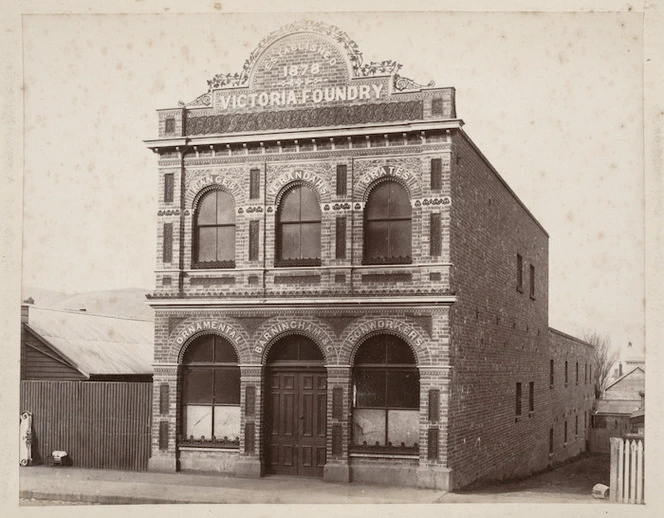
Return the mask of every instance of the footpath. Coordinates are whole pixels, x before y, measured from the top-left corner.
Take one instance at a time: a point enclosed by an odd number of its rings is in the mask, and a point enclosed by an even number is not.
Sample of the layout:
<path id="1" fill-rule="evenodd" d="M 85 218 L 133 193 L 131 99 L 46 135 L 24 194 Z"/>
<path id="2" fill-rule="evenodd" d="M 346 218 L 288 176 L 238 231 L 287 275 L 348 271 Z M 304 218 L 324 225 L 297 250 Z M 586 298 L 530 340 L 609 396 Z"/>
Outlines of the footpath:
<path id="1" fill-rule="evenodd" d="M 319 479 L 278 476 L 269 476 L 258 479 L 243 479 L 216 474 L 135 472 L 64 467 L 29 466 L 19 469 L 19 496 L 21 505 L 55 505 L 63 503 L 132 504 L 180 504 L 187 503 L 210 504 L 360 504 L 505 503 L 551 503 L 608 504 L 607 500 L 595 500 L 591 495 L 593 485 L 599 482 L 608 484 L 608 457 L 587 456 L 578 460 L 525 479 L 489 485 L 452 493 L 441 491 L 403 487 L 388 487 L 356 483 L 342 484 L 325 482 Z"/>
<path id="2" fill-rule="evenodd" d="M 99 503 L 104 504 L 181 504 L 185 503 L 216 504 L 224 503 L 235 504 L 340 504 L 407 503 L 434 503 L 446 493 L 440 491 L 414 488 L 386 487 L 361 484 L 339 484 L 325 482 L 321 480 L 297 477 L 270 476 L 257 479 L 244 479 L 219 475 L 209 475 L 186 473 L 170 473 L 136 472 L 60 467 L 29 466 L 19 469 L 19 495 L 21 500 L 31 500 Z"/>

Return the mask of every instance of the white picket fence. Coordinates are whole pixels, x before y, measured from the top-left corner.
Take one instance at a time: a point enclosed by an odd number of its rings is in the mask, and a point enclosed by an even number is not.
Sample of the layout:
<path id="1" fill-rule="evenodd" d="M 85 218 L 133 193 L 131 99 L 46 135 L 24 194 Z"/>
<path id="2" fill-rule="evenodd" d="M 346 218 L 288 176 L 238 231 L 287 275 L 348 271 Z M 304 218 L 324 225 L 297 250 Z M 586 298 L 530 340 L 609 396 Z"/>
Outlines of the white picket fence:
<path id="1" fill-rule="evenodd" d="M 644 450 L 643 439 L 633 439 L 611 438 L 610 500 L 621 503 L 644 504 Z"/>

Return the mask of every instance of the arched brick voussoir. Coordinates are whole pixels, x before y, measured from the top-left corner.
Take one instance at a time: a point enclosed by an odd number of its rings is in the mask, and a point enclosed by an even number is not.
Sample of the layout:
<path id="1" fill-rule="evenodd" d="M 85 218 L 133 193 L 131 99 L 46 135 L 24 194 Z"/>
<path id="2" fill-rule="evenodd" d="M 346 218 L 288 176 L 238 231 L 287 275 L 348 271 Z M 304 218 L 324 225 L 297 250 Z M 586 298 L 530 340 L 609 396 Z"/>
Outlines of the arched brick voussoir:
<path id="1" fill-rule="evenodd" d="M 187 182 L 187 187 L 184 195 L 185 207 L 190 210 L 195 211 L 200 200 L 206 193 L 216 189 L 222 190 L 232 195 L 236 206 L 245 204 L 247 200 L 245 192 L 233 177 L 242 177 L 243 169 L 234 168 L 233 170 L 229 170 L 217 171 L 213 170 L 197 171 Z"/>
<path id="2" fill-rule="evenodd" d="M 177 325 L 167 340 L 169 345 L 167 363 L 180 363 L 185 349 L 196 337 L 207 334 L 215 334 L 229 341 L 235 349 L 238 356 L 239 363 L 249 363 L 251 357 L 249 336 L 240 324 L 233 319 L 225 318 L 217 318 L 213 316 L 192 316 Z"/>
<path id="3" fill-rule="evenodd" d="M 309 168 L 305 167 L 301 168 L 287 169 L 275 175 L 266 188 L 266 203 L 269 205 L 278 206 L 283 195 L 291 188 L 296 185 L 305 185 L 314 191 L 321 205 L 331 202 L 331 187 L 323 171 L 318 172 Z"/>
<path id="4" fill-rule="evenodd" d="M 334 338 L 335 334 L 331 327 L 319 318 L 298 315 L 293 317 L 287 316 L 276 316 L 264 322 L 255 332 L 251 340 L 252 347 L 250 352 L 252 356 L 252 363 L 260 363 L 264 365 L 271 346 L 284 336 L 299 334 L 312 339 L 319 347 L 325 359 L 325 365 L 338 365 L 338 350 Z"/>
<path id="5" fill-rule="evenodd" d="M 376 334 L 392 334 L 404 340 L 412 349 L 418 366 L 432 365 L 431 338 L 424 328 L 414 321 L 408 318 L 384 316 L 364 316 L 353 321 L 344 331 L 340 338 L 341 347 L 339 353 L 339 360 L 340 364 L 352 365 L 354 356 L 358 348 L 367 338 Z"/>
<path id="6" fill-rule="evenodd" d="M 407 191 L 411 200 L 421 198 L 423 194 L 421 183 L 417 175 L 405 168 L 398 167 L 391 170 L 391 174 L 387 173 L 384 168 L 380 168 L 367 171 L 359 177 L 353 188 L 353 200 L 356 201 L 366 203 L 370 193 L 376 186 L 385 181 L 395 181 L 403 186 Z"/>

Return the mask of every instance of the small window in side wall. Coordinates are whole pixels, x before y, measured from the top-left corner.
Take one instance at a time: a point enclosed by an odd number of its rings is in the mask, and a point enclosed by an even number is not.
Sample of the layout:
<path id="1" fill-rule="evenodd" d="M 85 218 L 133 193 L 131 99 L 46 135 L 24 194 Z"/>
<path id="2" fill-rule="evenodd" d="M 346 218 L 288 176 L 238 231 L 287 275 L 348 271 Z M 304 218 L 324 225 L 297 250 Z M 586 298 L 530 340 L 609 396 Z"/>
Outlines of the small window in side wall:
<path id="1" fill-rule="evenodd" d="M 549 454 L 553 454 L 554 448 L 554 431 L 552 427 L 549 432 Z"/>
<path id="2" fill-rule="evenodd" d="M 432 191 L 440 191 L 442 188 L 442 159 L 438 158 L 431 158 L 431 176 L 430 180 L 431 184 L 430 186 Z"/>
<path id="3" fill-rule="evenodd" d="M 529 382 L 529 412 L 534 412 L 535 408 L 534 407 L 534 382 L 530 381 L 532 382 Z"/>
<path id="4" fill-rule="evenodd" d="M 568 438 L 568 430 L 567 421 L 565 421 L 564 424 L 564 442 L 566 445 Z"/>
<path id="5" fill-rule="evenodd" d="M 347 164 L 337 164 L 336 181 L 336 195 L 347 195 Z"/>
<path id="6" fill-rule="evenodd" d="M 565 361 L 565 385 L 569 384 L 568 383 L 568 361 Z"/>
<path id="7" fill-rule="evenodd" d="M 550 387 L 553 388 L 555 379 L 554 376 L 554 361 L 552 358 L 550 361 Z"/>
<path id="8" fill-rule="evenodd" d="M 174 186 L 174 173 L 168 173 L 164 175 L 164 202 L 169 203 L 173 202 Z"/>
<path id="9" fill-rule="evenodd" d="M 576 362 L 576 369 L 575 382 L 578 386 L 579 382 L 579 364 L 580 363 Z"/>
<path id="10" fill-rule="evenodd" d="M 260 196 L 260 169 L 250 169 L 250 199 L 258 199 Z"/>
<path id="11" fill-rule="evenodd" d="M 518 292 L 523 292 L 523 259 L 521 255 L 517 253 L 516 258 L 516 288 Z"/>
<path id="12" fill-rule="evenodd" d="M 535 266 L 531 264 L 530 267 L 530 296 L 533 300 L 535 297 Z"/>
<path id="13" fill-rule="evenodd" d="M 165 133 L 170 134 L 174 133 L 175 131 L 175 118 L 171 117 L 165 119 Z"/>
<path id="14" fill-rule="evenodd" d="M 578 436 L 578 415 L 576 415 L 575 418 L 575 436 Z"/>
<path id="15" fill-rule="evenodd" d="M 516 407 L 515 412 L 516 416 L 520 416 L 521 414 L 521 409 L 522 391 L 522 387 L 520 382 L 516 382 Z"/>

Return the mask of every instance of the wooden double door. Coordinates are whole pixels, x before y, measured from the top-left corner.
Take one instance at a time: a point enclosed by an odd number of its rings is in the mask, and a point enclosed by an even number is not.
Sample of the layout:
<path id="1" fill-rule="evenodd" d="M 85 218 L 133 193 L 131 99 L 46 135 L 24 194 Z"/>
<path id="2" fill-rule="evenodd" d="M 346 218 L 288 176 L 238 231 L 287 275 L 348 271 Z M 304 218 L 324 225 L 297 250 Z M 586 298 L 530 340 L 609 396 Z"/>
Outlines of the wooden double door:
<path id="1" fill-rule="evenodd" d="M 265 411 L 265 441 L 266 471 L 270 473 L 317 477 L 322 477 L 326 458 L 326 434 L 327 392 L 326 371 L 320 368 L 282 367 L 273 366 L 267 372 L 267 389 Z"/>

